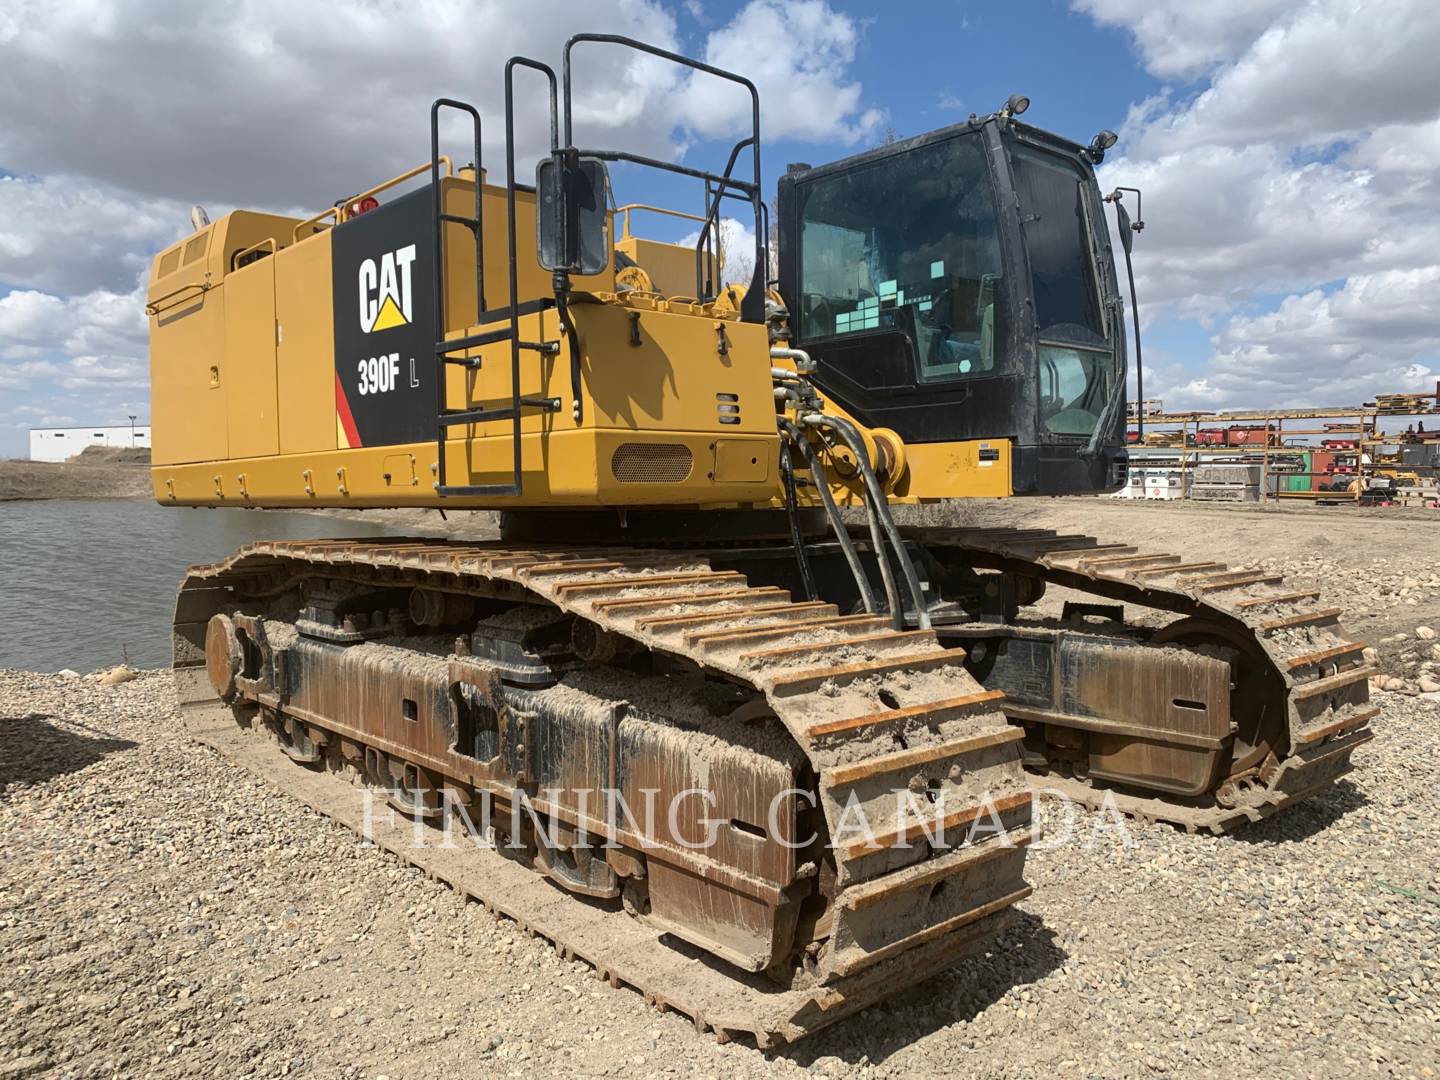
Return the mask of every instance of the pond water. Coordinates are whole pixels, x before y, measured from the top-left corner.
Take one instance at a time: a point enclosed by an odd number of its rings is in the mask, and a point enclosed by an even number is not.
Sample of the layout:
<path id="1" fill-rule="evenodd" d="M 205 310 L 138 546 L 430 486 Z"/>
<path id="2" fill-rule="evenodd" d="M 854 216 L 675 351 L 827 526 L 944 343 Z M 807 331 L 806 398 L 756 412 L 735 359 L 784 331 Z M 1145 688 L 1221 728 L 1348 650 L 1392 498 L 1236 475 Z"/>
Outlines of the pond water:
<path id="1" fill-rule="evenodd" d="M 393 534 L 396 530 L 377 525 L 305 513 L 236 509 L 166 508 L 144 499 L 125 500 L 53 500 L 0 502 L 0 667 L 50 672 L 68 668 L 84 673 L 126 661 L 143 669 L 170 665 L 170 627 L 176 589 L 188 565 L 216 561 L 247 542 L 263 539 L 345 538 Z"/>

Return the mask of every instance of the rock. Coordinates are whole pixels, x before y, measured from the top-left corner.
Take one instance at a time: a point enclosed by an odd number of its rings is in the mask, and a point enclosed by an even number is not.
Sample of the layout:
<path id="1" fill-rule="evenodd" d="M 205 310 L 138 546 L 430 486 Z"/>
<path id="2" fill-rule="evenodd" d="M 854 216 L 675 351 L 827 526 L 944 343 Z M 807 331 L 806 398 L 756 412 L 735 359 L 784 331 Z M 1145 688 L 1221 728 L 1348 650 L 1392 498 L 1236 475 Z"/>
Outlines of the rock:
<path id="1" fill-rule="evenodd" d="M 1440 681 L 1428 676 L 1424 676 L 1419 679 L 1417 685 L 1422 693 L 1433 693 L 1440 692 Z"/>
<path id="2" fill-rule="evenodd" d="M 78 679 L 81 677 L 79 672 L 72 669 L 66 668 L 59 671 L 55 674 L 67 679 Z"/>
<path id="3" fill-rule="evenodd" d="M 1372 647 L 1366 647 L 1362 654 L 1364 663 L 1369 664 L 1374 664 L 1378 662 L 1379 658 L 1378 651 Z"/>
<path id="4" fill-rule="evenodd" d="M 1436 632 L 1432 627 L 1422 625 L 1417 627 L 1415 631 L 1415 636 L 1420 639 L 1430 641 L 1436 638 Z"/>
<path id="5" fill-rule="evenodd" d="M 138 676 L 135 671 L 124 665 L 117 665 L 110 670 L 100 674 L 96 678 L 97 683 L 102 686 L 115 686 L 135 680 Z"/>
<path id="6" fill-rule="evenodd" d="M 0 1078 L 20 1078 L 37 1075 L 49 1064 L 48 1059 L 40 1056 L 25 1056 L 8 1061 L 0 1066 Z"/>
<path id="7" fill-rule="evenodd" d="M 342 1006 L 336 1006 L 330 1009 L 329 1014 L 330 1019 L 337 1020 L 342 1018 L 347 1015 L 348 1010 Z"/>

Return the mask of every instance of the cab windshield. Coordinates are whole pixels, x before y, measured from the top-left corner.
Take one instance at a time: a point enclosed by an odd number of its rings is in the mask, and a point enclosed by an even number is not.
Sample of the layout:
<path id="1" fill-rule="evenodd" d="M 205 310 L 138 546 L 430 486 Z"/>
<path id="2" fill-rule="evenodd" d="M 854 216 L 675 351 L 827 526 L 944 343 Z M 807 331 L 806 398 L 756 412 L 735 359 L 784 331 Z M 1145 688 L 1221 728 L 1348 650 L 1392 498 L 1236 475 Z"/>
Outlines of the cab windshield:
<path id="1" fill-rule="evenodd" d="M 903 330 L 914 344 L 921 381 L 978 378 L 996 373 L 995 308 L 1001 297 L 1002 266 L 991 183 L 982 144 L 977 134 L 962 134 L 817 182 L 809 192 L 801 214 L 801 336 L 807 340 L 859 334 L 884 328 Z"/>

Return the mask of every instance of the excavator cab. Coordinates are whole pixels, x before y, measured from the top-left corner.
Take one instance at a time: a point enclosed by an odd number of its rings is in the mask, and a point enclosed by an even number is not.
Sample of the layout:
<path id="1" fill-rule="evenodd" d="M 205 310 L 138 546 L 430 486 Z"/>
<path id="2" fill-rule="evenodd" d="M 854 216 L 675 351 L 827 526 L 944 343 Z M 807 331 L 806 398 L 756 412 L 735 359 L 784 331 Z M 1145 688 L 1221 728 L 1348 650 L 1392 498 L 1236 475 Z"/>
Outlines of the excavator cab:
<path id="1" fill-rule="evenodd" d="M 1005 111 L 818 167 L 793 165 L 779 183 L 780 289 L 789 306 L 791 341 L 818 362 L 814 380 L 826 395 L 867 426 L 891 429 L 909 446 L 983 439 L 1011 441 L 1014 494 L 1051 494 L 1109 491 L 1121 485 L 1125 469 L 1125 339 L 1115 265 L 1088 149 L 1016 121 Z"/>

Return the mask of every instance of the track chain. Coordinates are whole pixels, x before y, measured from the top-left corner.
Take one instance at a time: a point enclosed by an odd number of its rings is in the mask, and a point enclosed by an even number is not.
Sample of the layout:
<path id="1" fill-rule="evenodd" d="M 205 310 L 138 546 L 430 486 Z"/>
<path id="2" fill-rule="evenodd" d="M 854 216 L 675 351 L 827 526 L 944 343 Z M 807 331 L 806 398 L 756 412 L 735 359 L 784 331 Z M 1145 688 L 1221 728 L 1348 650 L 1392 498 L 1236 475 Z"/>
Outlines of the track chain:
<path id="1" fill-rule="evenodd" d="M 833 604 L 794 602 L 783 589 L 750 586 L 741 573 L 712 570 L 704 553 L 399 539 L 382 541 L 305 541 L 252 543 L 222 562 L 190 569 L 176 610 L 177 670 L 183 701 L 204 718 L 200 736 L 239 761 L 233 736 L 214 724 L 213 695 L 203 683 L 203 657 L 183 655 L 179 643 L 207 616 L 203 596 L 275 590 L 288 578 L 316 574 L 457 590 L 502 582 L 653 651 L 755 689 L 809 759 L 832 840 L 837 890 L 818 986 L 759 994 L 750 979 L 687 960 L 678 966 L 660 956 L 647 965 L 622 965 L 602 941 L 567 936 L 562 924 L 595 930 L 625 917 L 602 911 L 603 925 L 573 912 L 544 933 L 564 953 L 586 958 L 642 992 L 726 1036 L 744 1030 L 762 1045 L 797 1039 L 952 964 L 1004 925 L 1010 907 L 1031 892 L 1021 877 L 1031 825 L 1032 796 L 1017 753 L 1020 734 L 999 709 L 1001 694 L 984 690 L 964 668 L 964 656 L 944 647 L 931 631 L 894 631 L 880 618 L 842 615 Z M 518 885 L 501 886 L 495 873 L 460 870 L 466 891 L 510 914 Z M 313 788 L 322 778 L 300 769 L 270 777 L 286 787 Z M 396 853 L 417 863 L 433 856 L 395 846 Z M 566 894 L 564 903 L 593 914 L 597 910 Z M 857 805 L 870 828 L 855 832 Z"/>
<path id="2" fill-rule="evenodd" d="M 970 565 L 1032 576 L 1057 585 L 1220 624 L 1243 634 L 1268 664 L 1283 687 L 1288 749 L 1260 781 L 1226 793 L 1231 805 L 1195 806 L 1161 798 L 1115 794 L 1117 806 L 1142 818 L 1174 821 L 1188 828 L 1221 832 L 1244 822 L 1260 820 L 1295 801 L 1325 789 L 1351 768 L 1350 754 L 1374 735 L 1366 725 L 1381 712 L 1369 702 L 1369 679 L 1379 672 L 1364 660 L 1365 644 L 1348 639 L 1338 623 L 1343 610 L 1323 603 L 1319 592 L 1286 585 L 1281 575 L 1259 570 L 1234 570 L 1222 562 L 1193 560 L 1052 530 L 936 528 L 904 528 L 905 535 L 923 547 L 961 550 Z M 1083 801 L 1096 804 L 1102 793 L 1091 785 L 1069 780 L 1058 786 Z"/>

